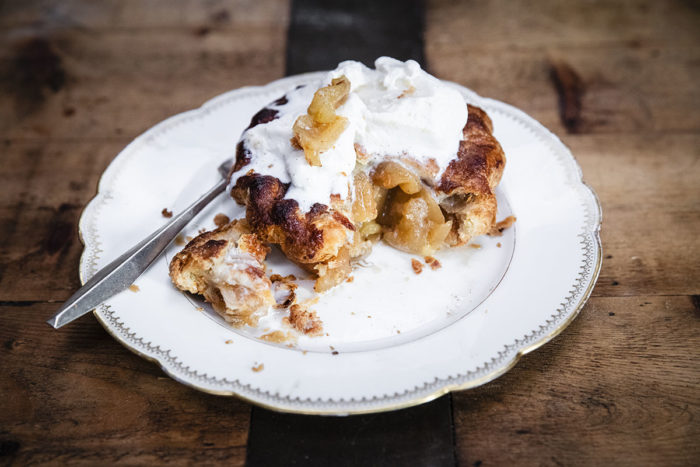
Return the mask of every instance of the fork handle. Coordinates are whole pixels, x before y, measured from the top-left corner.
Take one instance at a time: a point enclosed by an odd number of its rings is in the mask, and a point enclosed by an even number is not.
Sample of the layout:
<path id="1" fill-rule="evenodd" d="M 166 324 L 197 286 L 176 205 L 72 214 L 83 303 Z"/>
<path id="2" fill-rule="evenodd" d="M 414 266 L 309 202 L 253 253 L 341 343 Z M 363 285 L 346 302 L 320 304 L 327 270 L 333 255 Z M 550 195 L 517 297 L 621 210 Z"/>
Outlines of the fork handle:
<path id="1" fill-rule="evenodd" d="M 226 179 L 221 179 L 217 184 L 186 209 L 172 218 L 170 221 L 99 271 L 68 299 L 53 317 L 47 321 L 52 326 L 57 329 L 87 313 L 108 299 L 129 287 L 153 262 L 188 223 L 207 205 L 224 190 L 227 184 Z"/>

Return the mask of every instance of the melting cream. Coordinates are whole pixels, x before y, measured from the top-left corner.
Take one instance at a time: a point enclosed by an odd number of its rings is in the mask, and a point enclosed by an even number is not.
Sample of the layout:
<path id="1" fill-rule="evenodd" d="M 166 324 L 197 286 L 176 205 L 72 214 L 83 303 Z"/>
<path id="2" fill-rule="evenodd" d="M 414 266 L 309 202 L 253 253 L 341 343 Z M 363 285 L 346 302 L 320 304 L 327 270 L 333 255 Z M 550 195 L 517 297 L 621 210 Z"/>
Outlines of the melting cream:
<path id="1" fill-rule="evenodd" d="M 352 194 L 352 172 L 357 162 L 355 144 L 359 145 L 368 157 L 367 164 L 373 164 L 387 157 L 407 156 L 425 165 L 434 160 L 441 173 L 456 156 L 468 116 L 466 103 L 460 93 L 427 73 L 413 60 L 402 62 L 386 56 L 375 61 L 375 69 L 371 69 L 359 62 L 345 61 L 317 82 L 292 91 L 286 95 L 287 104 L 269 106 L 278 111 L 278 118 L 265 124 L 260 124 L 244 132 L 242 142 L 250 152 L 251 162 L 232 176 L 231 183 L 252 169 L 256 173 L 273 176 L 290 185 L 285 197 L 296 200 L 302 211 L 307 211 L 316 203 L 330 205 L 330 195 L 336 194 L 345 199 Z M 351 86 L 350 93 L 344 104 L 337 109 L 336 113 L 348 119 L 348 126 L 330 149 L 320 154 L 322 167 L 309 166 L 303 151 L 292 146 L 293 124 L 300 115 L 305 114 L 316 90 L 343 75 L 349 79 Z"/>

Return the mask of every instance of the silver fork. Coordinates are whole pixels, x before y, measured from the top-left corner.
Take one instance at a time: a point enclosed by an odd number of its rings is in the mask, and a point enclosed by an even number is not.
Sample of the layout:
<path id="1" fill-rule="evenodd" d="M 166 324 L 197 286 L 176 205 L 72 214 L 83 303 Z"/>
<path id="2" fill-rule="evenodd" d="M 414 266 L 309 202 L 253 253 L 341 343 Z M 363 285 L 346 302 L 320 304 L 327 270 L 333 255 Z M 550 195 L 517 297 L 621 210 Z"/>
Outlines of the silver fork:
<path id="1" fill-rule="evenodd" d="M 217 196 L 224 191 L 227 184 L 227 176 L 234 162 L 230 159 L 219 165 L 218 170 L 223 177 L 217 184 L 186 209 L 172 218 L 169 222 L 95 274 L 90 280 L 65 302 L 53 317 L 47 321 L 52 326 L 57 329 L 87 313 L 108 299 L 131 286 L 136 279 L 144 272 L 188 223 L 208 204 Z"/>

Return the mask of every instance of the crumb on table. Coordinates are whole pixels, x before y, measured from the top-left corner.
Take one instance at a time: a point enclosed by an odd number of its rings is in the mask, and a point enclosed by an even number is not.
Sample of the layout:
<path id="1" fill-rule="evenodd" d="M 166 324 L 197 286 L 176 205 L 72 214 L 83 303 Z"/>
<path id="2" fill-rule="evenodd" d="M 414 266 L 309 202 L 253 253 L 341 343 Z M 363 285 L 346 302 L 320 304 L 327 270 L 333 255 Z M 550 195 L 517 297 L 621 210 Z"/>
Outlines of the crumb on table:
<path id="1" fill-rule="evenodd" d="M 135 284 L 133 284 L 129 286 L 129 290 L 133 292 L 139 292 L 140 290 L 140 288 Z"/>
<path id="2" fill-rule="evenodd" d="M 481 244 L 473 243 L 469 244 L 469 247 L 475 249 L 479 249 L 481 248 Z"/>
<path id="3" fill-rule="evenodd" d="M 233 342 L 233 340 L 229 339 L 225 341 L 225 344 L 232 344 Z"/>
<path id="4" fill-rule="evenodd" d="M 499 241 L 496 246 L 499 248 L 501 248 L 502 245 Z"/>
<path id="5" fill-rule="evenodd" d="M 264 368 L 264 364 L 262 363 L 259 364 L 251 368 L 253 372 L 259 372 L 263 370 Z"/>
<path id="6" fill-rule="evenodd" d="M 173 216 L 173 212 L 167 209 L 168 208 L 163 208 L 163 209 L 161 212 L 162 216 L 166 218 L 170 218 Z"/>

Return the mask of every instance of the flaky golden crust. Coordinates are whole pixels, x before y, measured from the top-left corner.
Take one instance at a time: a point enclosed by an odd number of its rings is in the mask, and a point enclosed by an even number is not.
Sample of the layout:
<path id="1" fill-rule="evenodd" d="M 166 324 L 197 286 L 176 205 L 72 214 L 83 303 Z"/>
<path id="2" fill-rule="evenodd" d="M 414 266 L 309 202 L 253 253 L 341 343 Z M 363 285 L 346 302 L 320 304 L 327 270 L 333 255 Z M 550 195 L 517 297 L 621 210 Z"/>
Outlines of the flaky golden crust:
<path id="1" fill-rule="evenodd" d="M 236 325 L 245 324 L 255 324 L 259 313 L 266 311 L 268 307 L 274 304 L 270 280 L 265 276 L 263 262 L 270 248 L 261 243 L 255 235 L 251 233 L 245 220 L 236 220 L 213 231 L 200 234 L 187 244 L 172 260 L 169 266 L 170 277 L 175 286 L 181 290 L 201 295 L 229 322 Z"/>
<path id="2" fill-rule="evenodd" d="M 505 166 L 505 155 L 500 145 L 493 135 L 493 125 L 487 114 L 482 109 L 468 104 L 468 120 L 463 131 L 464 138 L 460 143 L 457 158 L 450 163 L 441 177 L 437 186 L 437 190 L 447 194 L 459 193 L 481 195 L 490 195 L 500 180 Z"/>
<path id="3" fill-rule="evenodd" d="M 294 261 L 302 265 L 310 265 L 324 262 L 336 256 L 346 240 L 346 231 L 351 231 L 355 228 L 344 215 L 321 204 L 316 204 L 306 213 L 302 213 L 295 200 L 283 199 L 288 187 L 276 178 L 257 174 L 250 174 L 239 178 L 231 193 L 236 201 L 246 206 L 246 218 L 254 231 L 263 242 L 279 244 L 285 254 Z"/>
<path id="4" fill-rule="evenodd" d="M 460 142 L 457 158 L 450 163 L 440 179 L 436 189 L 441 199 L 440 205 L 446 215 L 452 222 L 452 230 L 446 241 L 451 246 L 466 244 L 471 238 L 488 233 L 496 221 L 497 203 L 494 191 L 502 176 L 506 160 L 505 155 L 500 145 L 493 135 L 493 125 L 491 120 L 483 110 L 476 106 L 468 105 L 468 120 L 463 132 L 464 139 Z"/>

